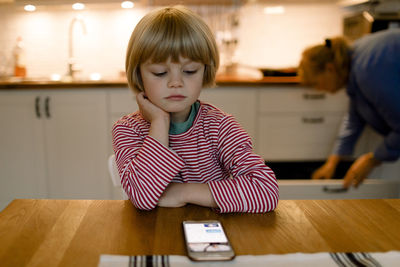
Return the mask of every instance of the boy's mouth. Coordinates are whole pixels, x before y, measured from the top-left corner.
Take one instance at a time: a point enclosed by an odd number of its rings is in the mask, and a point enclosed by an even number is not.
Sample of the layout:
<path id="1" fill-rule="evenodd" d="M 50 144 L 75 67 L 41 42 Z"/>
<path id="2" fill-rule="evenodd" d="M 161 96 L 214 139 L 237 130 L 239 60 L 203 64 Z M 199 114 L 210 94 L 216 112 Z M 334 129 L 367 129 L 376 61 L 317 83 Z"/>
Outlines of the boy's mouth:
<path id="1" fill-rule="evenodd" d="M 166 99 L 171 100 L 177 101 L 185 99 L 186 97 L 182 95 L 171 95 L 167 97 L 166 98 Z"/>

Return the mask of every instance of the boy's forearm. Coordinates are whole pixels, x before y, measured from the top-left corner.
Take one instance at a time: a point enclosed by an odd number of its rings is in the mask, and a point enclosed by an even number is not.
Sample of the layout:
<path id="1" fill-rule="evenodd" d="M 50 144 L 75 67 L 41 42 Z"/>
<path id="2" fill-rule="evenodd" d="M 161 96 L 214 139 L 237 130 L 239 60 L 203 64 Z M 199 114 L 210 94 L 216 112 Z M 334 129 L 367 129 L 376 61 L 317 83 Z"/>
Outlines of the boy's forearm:
<path id="1" fill-rule="evenodd" d="M 152 122 L 150 127 L 149 134 L 151 136 L 167 147 L 169 146 L 169 132 L 168 134 L 169 128 L 169 121 L 167 120 L 159 119 L 161 120 L 156 120 Z"/>
<path id="2" fill-rule="evenodd" d="M 186 203 L 189 203 L 207 207 L 211 207 L 216 208 L 218 207 L 216 203 L 208 185 L 209 184 L 197 183 L 187 183 L 184 188 L 184 192 L 183 196 Z"/>

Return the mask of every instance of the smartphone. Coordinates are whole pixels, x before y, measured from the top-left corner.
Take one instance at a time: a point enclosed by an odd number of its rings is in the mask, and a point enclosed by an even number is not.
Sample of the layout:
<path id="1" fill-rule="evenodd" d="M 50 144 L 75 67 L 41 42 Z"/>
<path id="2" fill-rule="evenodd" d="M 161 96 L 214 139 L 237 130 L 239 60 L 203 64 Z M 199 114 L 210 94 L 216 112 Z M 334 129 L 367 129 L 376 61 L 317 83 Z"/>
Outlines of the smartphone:
<path id="1" fill-rule="evenodd" d="M 225 233 L 221 223 L 215 220 L 208 221 L 183 221 L 183 227 L 187 251 L 189 258 L 195 261 L 209 261 L 230 260 L 234 258 L 235 256 L 234 252 Z"/>

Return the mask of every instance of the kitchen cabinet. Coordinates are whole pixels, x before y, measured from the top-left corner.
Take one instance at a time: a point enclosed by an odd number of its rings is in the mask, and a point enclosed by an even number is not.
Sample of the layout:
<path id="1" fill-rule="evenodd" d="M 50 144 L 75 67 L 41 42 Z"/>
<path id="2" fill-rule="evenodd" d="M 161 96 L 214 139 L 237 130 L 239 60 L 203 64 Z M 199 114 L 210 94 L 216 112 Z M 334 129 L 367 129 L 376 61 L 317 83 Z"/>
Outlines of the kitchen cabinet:
<path id="1" fill-rule="evenodd" d="M 38 95 L 32 91 L 20 92 L 22 91 L 4 92 L 0 92 L 0 120 L 2 128 L 0 134 L 0 211 L 9 202 L 15 198 L 43 198 L 47 196 L 47 188 L 45 156 L 45 149 L 43 137 L 43 122 L 36 117 L 35 106 Z"/>
<path id="2" fill-rule="evenodd" d="M 334 95 L 330 95 L 310 89 L 302 88 L 298 86 L 276 86 L 271 88 L 260 90 L 257 99 L 258 112 L 257 121 L 258 129 L 256 137 L 258 144 L 257 151 L 262 157 L 268 161 L 291 161 L 324 160 L 329 155 L 343 117 L 346 113 L 348 102 L 345 92 L 341 92 Z"/>
<path id="3" fill-rule="evenodd" d="M 256 148 L 257 144 L 257 140 L 254 138 L 256 133 L 257 111 L 256 105 L 257 103 L 257 94 L 258 88 L 244 87 L 233 87 L 226 86 L 222 87 L 212 88 L 205 89 L 201 92 L 200 99 L 205 102 L 212 104 L 227 113 L 232 114 L 241 125 L 252 138 L 253 144 Z"/>
<path id="4" fill-rule="evenodd" d="M 107 170 L 108 139 L 106 92 L 101 90 L 46 89 L 48 90 L 26 90 L 0 91 L 0 115 L 3 129 L 0 133 L 0 140 L 2 149 L 0 153 L 0 167 L 1 187 L 0 200 L 3 207 L 5 203 L 15 198 L 40 198 L 44 197 L 55 198 L 70 198 L 99 199 L 110 198 L 110 182 Z"/>

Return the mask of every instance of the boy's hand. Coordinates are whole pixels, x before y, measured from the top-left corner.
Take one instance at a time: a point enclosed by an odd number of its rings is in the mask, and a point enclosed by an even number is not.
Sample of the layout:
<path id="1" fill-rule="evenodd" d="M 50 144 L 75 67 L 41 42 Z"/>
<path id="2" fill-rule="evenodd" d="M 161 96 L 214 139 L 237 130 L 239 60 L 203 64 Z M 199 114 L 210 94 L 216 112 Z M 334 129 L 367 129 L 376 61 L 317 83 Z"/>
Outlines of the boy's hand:
<path id="1" fill-rule="evenodd" d="M 186 205 L 187 203 L 183 200 L 184 190 L 185 184 L 179 183 L 170 183 L 165 190 L 162 195 L 160 199 L 159 198 L 158 206 L 163 207 L 181 207 Z"/>
<path id="2" fill-rule="evenodd" d="M 170 118 L 170 114 L 152 103 L 149 99 L 146 98 L 144 92 L 141 92 L 136 95 L 136 100 L 138 104 L 141 113 L 145 120 L 151 124 L 149 131 L 149 135 L 156 139 L 164 145 L 168 147 L 169 145 L 169 136 Z"/>
<path id="3" fill-rule="evenodd" d="M 141 92 L 136 95 L 136 100 L 139 107 L 139 109 L 145 120 L 151 123 L 154 121 L 159 120 L 163 120 L 169 122 L 170 117 L 168 112 L 166 112 L 157 106 L 155 105 L 146 97 L 144 92 Z"/>

